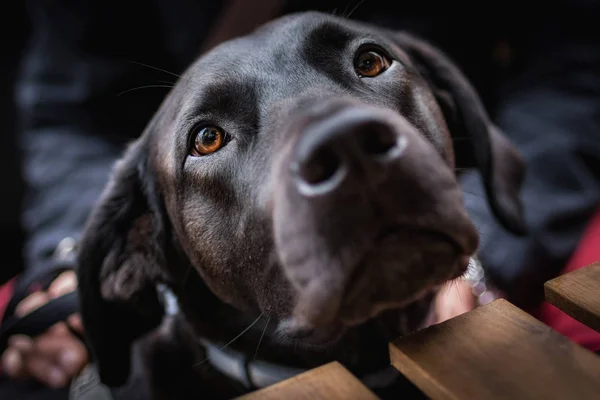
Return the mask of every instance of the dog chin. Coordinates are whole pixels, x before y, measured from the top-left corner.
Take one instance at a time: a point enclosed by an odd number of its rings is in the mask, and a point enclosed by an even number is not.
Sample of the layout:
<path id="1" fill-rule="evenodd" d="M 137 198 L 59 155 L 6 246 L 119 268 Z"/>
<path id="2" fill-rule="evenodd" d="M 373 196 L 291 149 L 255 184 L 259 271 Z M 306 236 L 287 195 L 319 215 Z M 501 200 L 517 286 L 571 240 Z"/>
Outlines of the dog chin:
<path id="1" fill-rule="evenodd" d="M 446 283 L 463 275 L 469 263 L 470 257 L 464 254 L 452 241 L 441 236 L 437 237 L 425 246 L 419 239 L 407 240 L 399 240 L 391 234 L 366 256 L 355 271 L 353 284 L 347 290 L 338 318 L 347 326 L 358 325 L 374 318 L 385 311 L 402 310 L 436 292 Z M 412 251 L 413 257 L 406 257 L 412 245 L 418 245 L 419 251 Z"/>
<path id="2" fill-rule="evenodd" d="M 322 352 L 330 350 L 343 341 L 344 337 L 359 329 L 365 325 L 380 318 L 385 313 L 394 313 L 399 323 L 394 325 L 399 328 L 393 332 L 386 332 L 390 340 L 423 328 L 426 324 L 429 317 L 433 297 L 443 285 L 436 285 L 424 289 L 414 296 L 402 303 L 387 304 L 378 306 L 367 316 L 352 320 L 338 321 L 329 325 L 316 327 L 312 329 L 306 329 L 296 324 L 293 317 L 281 320 L 275 332 L 276 338 L 281 345 L 304 351 Z M 419 303 L 426 305 L 426 310 L 421 313 L 415 313 L 412 307 L 418 308 Z"/>
<path id="3" fill-rule="evenodd" d="M 468 266 L 469 258 L 451 237 L 434 232 L 395 230 L 381 235 L 373 242 L 378 244 L 368 251 L 361 257 L 352 279 L 345 291 L 340 307 L 333 318 L 326 321 L 311 320 L 305 318 L 304 314 L 294 312 L 286 319 L 281 320 L 276 331 L 280 343 L 305 350 L 323 351 L 333 347 L 342 340 L 345 335 L 378 318 L 383 314 L 395 313 L 398 319 L 406 318 L 401 315 L 411 316 L 408 323 L 393 334 L 402 335 L 418 329 L 424 325 L 430 310 L 429 304 L 437 291 L 446 283 L 462 275 Z M 415 317 L 411 311 L 414 304 L 425 301 L 427 309 L 421 317 Z M 316 302 L 311 305 L 318 308 L 322 303 Z M 321 290 L 325 289 L 321 284 Z"/>

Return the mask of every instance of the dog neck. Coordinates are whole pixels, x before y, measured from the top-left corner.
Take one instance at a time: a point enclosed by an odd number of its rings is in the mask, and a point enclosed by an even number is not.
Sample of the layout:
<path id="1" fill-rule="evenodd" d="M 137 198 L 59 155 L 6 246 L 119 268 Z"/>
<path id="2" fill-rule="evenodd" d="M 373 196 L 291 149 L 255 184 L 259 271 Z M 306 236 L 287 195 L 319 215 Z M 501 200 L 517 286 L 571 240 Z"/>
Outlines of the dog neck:
<path id="1" fill-rule="evenodd" d="M 157 289 L 163 304 L 165 316 L 176 316 L 187 325 L 192 326 L 193 343 L 203 349 L 205 359 L 201 363 L 206 362 L 226 376 L 250 389 L 262 388 L 292 377 L 330 361 L 339 361 L 371 389 L 383 388 L 395 381 L 398 376 L 394 368 L 389 369 L 388 341 L 417 329 L 406 321 L 424 320 L 430 309 L 431 298 L 426 298 L 404 309 L 387 312 L 382 315 L 364 326 L 353 330 L 350 339 L 345 337 L 338 348 L 320 352 L 310 351 L 295 351 L 281 344 L 269 343 L 269 334 L 265 335 L 269 320 L 265 323 L 264 328 L 257 324 L 261 317 L 247 315 L 231 308 L 213 297 L 189 298 L 192 293 L 204 293 L 204 291 L 181 291 L 188 294 L 179 298 L 167 285 L 159 284 Z M 464 278 L 471 283 L 473 288 L 479 288 L 485 281 L 485 275 L 477 258 L 473 257 Z M 259 346 L 261 350 L 261 357 L 256 358 Z M 203 304 L 201 309 L 194 308 L 199 304 Z"/>
<path id="2" fill-rule="evenodd" d="M 242 384 L 250 390 L 260 389 L 294 377 L 309 370 L 311 368 L 296 368 L 260 359 L 256 359 L 255 355 L 244 353 L 226 345 L 221 346 L 205 338 L 199 338 L 198 342 L 205 349 L 206 359 L 214 368 L 230 378 Z M 383 389 L 394 383 L 400 376 L 398 370 L 389 365 L 364 375 L 359 378 L 366 386 L 373 390 Z M 174 317 L 181 313 L 177 297 L 165 284 L 158 284 L 157 288 L 164 310 L 164 315 Z"/>

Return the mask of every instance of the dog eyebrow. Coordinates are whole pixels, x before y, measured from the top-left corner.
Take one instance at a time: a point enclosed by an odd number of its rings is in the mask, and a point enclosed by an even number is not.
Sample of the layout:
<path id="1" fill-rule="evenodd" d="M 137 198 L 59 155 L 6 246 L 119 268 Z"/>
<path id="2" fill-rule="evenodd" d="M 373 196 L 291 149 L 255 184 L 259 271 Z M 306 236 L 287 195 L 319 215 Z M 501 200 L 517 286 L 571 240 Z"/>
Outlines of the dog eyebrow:
<path id="1" fill-rule="evenodd" d="M 183 118 L 186 120 L 196 120 L 200 116 L 205 116 L 217 120 L 236 120 L 247 123 L 248 117 L 256 114 L 258 101 L 257 85 L 252 77 L 245 77 L 242 79 L 228 79 L 210 83 L 198 89 L 198 94 L 184 114 Z"/>
<path id="2" fill-rule="evenodd" d="M 324 47 L 333 50 L 343 50 L 352 42 L 355 36 L 354 32 L 338 23 L 333 21 L 326 21 L 317 26 L 307 35 L 302 44 L 302 51 L 308 60 L 314 58 L 315 54 L 321 52 Z"/>
<path id="3" fill-rule="evenodd" d="M 302 42 L 300 50 L 304 60 L 316 70 L 325 74 L 333 81 L 340 83 L 346 81 L 350 81 L 351 77 L 348 74 L 348 70 L 343 66 L 341 57 L 345 55 L 347 50 L 358 37 L 357 32 L 334 21 L 326 21 L 316 26 L 315 26 Z"/>
<path id="4" fill-rule="evenodd" d="M 255 79 L 249 77 L 242 79 L 224 78 L 214 82 L 199 85 L 181 91 L 182 97 L 180 104 L 181 110 L 176 118 L 175 129 L 178 133 L 178 146 L 182 145 L 183 141 L 190 129 L 201 122 L 212 125 L 229 125 L 220 127 L 225 129 L 232 125 L 243 126 L 255 123 L 257 111 L 258 93 L 254 83 Z"/>

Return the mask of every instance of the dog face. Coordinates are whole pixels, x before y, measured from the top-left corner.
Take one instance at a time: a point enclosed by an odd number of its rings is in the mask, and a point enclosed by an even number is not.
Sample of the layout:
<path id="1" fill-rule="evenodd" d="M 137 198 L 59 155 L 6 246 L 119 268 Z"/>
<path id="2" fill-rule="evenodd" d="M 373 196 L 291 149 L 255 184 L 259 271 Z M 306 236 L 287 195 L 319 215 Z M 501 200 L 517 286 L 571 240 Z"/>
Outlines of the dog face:
<path id="1" fill-rule="evenodd" d="M 491 209 L 509 231 L 524 232 L 518 193 L 525 172 L 519 154 L 491 124 L 473 88 L 445 56 L 427 44 L 403 33 L 391 32 L 321 14 L 307 13 L 277 19 L 249 36 L 227 42 L 202 57 L 186 71 L 141 136 L 118 163 L 105 193 L 91 216 L 81 244 L 79 273 L 83 320 L 106 383 L 121 383 L 128 369 L 125 359 L 131 340 L 158 323 L 161 313 L 153 285 L 159 281 L 175 284 L 192 269 L 216 298 L 245 313 L 266 313 L 279 323 L 279 334 L 310 342 L 331 341 L 347 328 L 377 316 L 384 310 L 403 307 L 463 272 L 478 244 L 478 233 L 465 212 L 454 168 L 478 168 L 484 179 Z"/>

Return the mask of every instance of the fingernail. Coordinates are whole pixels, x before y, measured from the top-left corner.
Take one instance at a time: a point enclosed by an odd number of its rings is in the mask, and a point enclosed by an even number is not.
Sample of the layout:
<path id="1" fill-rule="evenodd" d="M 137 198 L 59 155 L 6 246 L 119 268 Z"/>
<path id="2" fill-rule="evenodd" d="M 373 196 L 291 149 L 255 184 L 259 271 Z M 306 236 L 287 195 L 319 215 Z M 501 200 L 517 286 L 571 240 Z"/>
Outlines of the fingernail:
<path id="1" fill-rule="evenodd" d="M 50 385 L 54 387 L 60 387 L 64 385 L 66 380 L 66 376 L 60 369 L 56 368 L 51 368 L 48 377 Z"/>
<path id="2" fill-rule="evenodd" d="M 70 350 L 66 350 L 62 352 L 61 353 L 59 359 L 60 363 L 66 367 L 70 367 L 74 365 L 76 363 L 77 359 L 77 354 L 74 352 Z"/>
<path id="3" fill-rule="evenodd" d="M 20 357 L 18 353 L 19 352 L 7 350 L 3 357 L 3 365 L 6 373 L 11 376 L 15 374 L 20 367 Z"/>

